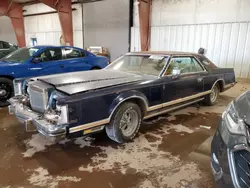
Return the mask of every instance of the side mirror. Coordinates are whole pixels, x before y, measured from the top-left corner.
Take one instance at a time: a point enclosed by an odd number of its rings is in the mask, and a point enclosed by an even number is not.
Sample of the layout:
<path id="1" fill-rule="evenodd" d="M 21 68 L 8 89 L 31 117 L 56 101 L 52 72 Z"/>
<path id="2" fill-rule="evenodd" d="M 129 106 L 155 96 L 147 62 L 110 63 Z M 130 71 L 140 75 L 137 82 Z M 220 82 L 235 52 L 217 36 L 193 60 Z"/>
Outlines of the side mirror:
<path id="1" fill-rule="evenodd" d="M 37 57 L 33 58 L 32 62 L 34 63 L 38 63 L 41 62 L 41 58 Z"/>
<path id="2" fill-rule="evenodd" d="M 172 71 L 172 75 L 175 76 L 179 76 L 181 73 L 180 68 L 179 70 L 176 66 Z"/>

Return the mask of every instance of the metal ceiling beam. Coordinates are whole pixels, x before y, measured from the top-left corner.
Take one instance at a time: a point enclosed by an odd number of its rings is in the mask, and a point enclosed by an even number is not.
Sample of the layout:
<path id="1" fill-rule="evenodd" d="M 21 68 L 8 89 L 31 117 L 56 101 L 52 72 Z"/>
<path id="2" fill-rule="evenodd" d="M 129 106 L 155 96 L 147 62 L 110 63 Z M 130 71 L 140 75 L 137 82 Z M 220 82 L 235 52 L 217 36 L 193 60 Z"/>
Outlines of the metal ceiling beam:
<path id="1" fill-rule="evenodd" d="M 72 15 L 71 0 L 40 0 L 40 1 L 48 6 L 49 6 L 57 11 L 59 18 L 62 30 L 63 36 L 63 38 L 66 44 L 71 45 L 73 45 L 73 30 Z"/>
<path id="2" fill-rule="evenodd" d="M 16 38 L 19 46 L 22 47 L 26 46 L 25 37 L 24 20 L 22 12 L 22 7 L 21 5 L 8 0 L 0 0 L 0 16 L 8 16 L 11 20 L 12 25 L 15 32 Z"/>
<path id="3" fill-rule="evenodd" d="M 138 0 L 139 19 L 140 29 L 141 46 L 141 50 L 144 51 L 148 51 L 150 43 L 150 23 L 151 5 L 151 0 Z"/>

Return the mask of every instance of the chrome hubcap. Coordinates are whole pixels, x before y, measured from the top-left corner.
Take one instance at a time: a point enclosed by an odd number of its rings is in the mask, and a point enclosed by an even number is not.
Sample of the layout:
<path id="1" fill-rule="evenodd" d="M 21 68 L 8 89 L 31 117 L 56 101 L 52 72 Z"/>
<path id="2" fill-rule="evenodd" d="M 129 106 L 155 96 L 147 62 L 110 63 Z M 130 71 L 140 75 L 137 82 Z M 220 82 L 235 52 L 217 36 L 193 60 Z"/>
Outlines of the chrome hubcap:
<path id="1" fill-rule="evenodd" d="M 134 109 L 130 108 L 126 110 L 122 117 L 120 122 L 120 126 L 119 126 L 124 136 L 128 137 L 132 135 L 136 129 L 139 122 L 139 117 L 137 113 Z"/>
<path id="2" fill-rule="evenodd" d="M 219 94 L 219 90 L 217 86 L 214 86 L 211 92 L 210 97 L 212 103 L 214 103 L 217 99 Z"/>
<path id="3" fill-rule="evenodd" d="M 11 95 L 11 86 L 5 83 L 0 83 L 0 101 L 6 101 L 6 99 L 8 99 Z"/>
<path id="4" fill-rule="evenodd" d="M 3 89 L 0 89 L 0 95 L 1 97 L 6 95 L 7 93 L 7 91 Z"/>

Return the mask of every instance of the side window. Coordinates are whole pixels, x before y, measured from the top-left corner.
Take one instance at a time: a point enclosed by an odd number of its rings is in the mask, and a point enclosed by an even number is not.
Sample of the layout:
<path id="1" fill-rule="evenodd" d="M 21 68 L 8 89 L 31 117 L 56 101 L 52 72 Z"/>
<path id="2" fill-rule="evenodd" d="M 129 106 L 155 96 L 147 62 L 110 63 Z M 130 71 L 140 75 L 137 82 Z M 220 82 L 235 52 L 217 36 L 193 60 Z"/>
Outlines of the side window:
<path id="1" fill-rule="evenodd" d="M 84 53 L 81 52 L 81 51 L 74 49 L 66 48 L 65 50 L 66 58 L 68 59 L 77 58 L 84 57 Z"/>
<path id="2" fill-rule="evenodd" d="M 207 67 L 212 68 L 216 68 L 218 67 L 207 58 L 204 56 L 197 56 L 197 57 L 200 61 L 201 62 Z"/>
<path id="3" fill-rule="evenodd" d="M 45 62 L 52 61 L 61 60 L 62 58 L 62 52 L 61 48 L 50 48 L 52 49 L 48 49 L 43 52 L 39 55 L 38 56 L 41 60 L 41 62 Z"/>
<path id="4" fill-rule="evenodd" d="M 199 63 L 197 62 L 195 58 L 191 57 L 172 57 L 171 60 L 167 70 L 165 74 L 166 75 L 171 75 L 173 72 L 173 70 L 177 69 L 179 70 L 181 74 L 190 73 L 199 72 L 203 71 L 203 69 Z"/>
<path id="5" fill-rule="evenodd" d="M 0 41 L 0 49 L 3 49 L 2 41 Z"/>
<path id="6" fill-rule="evenodd" d="M 195 66 L 197 70 L 197 72 L 201 72 L 204 71 L 204 70 L 200 64 L 200 62 L 199 64 L 195 58 L 191 58 L 191 59 Z"/>
<path id="7" fill-rule="evenodd" d="M 9 49 L 10 47 L 9 43 L 5 42 L 2 42 L 2 45 L 3 49 Z"/>

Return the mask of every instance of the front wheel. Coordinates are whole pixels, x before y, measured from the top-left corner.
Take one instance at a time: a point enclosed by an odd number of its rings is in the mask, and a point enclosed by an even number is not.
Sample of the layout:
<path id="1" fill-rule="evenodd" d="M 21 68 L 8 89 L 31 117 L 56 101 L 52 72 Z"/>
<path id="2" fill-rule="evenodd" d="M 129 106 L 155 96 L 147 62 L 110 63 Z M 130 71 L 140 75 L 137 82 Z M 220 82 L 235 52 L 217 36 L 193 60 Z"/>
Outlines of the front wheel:
<path id="1" fill-rule="evenodd" d="M 212 89 L 210 94 L 206 96 L 204 100 L 205 104 L 211 106 L 215 104 L 219 96 L 220 90 L 220 88 L 218 84 L 215 84 Z"/>
<path id="2" fill-rule="evenodd" d="M 137 134 L 141 124 L 142 116 L 141 110 L 139 106 L 136 104 L 131 102 L 128 102 L 124 103 L 115 111 L 113 116 L 110 122 L 106 127 L 106 132 L 109 138 L 119 143 L 123 143 L 128 142 L 133 140 L 133 139 Z"/>
<path id="3" fill-rule="evenodd" d="M 9 102 L 7 101 L 13 94 L 13 84 L 12 80 L 5 78 L 0 78 L 0 107 L 4 107 L 9 105 Z"/>

